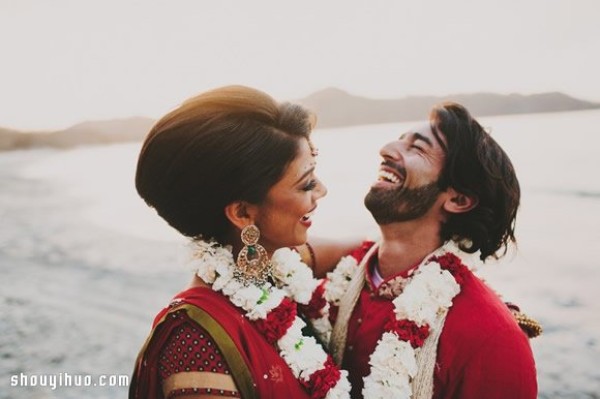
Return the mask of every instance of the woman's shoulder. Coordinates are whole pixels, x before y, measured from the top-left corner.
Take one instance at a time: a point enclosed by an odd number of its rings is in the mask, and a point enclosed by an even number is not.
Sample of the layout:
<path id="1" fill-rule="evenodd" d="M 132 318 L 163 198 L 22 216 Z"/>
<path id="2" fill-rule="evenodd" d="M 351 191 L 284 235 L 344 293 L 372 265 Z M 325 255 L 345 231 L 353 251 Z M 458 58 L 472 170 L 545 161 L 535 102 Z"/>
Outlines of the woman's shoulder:
<path id="1" fill-rule="evenodd" d="M 214 319 L 208 317 L 210 328 L 203 326 L 204 321 L 194 316 L 199 312 L 204 314 L 202 308 L 187 302 L 189 296 L 178 294 L 169 305 L 159 312 L 150 334 L 142 348 L 138 357 L 130 390 L 130 398 L 148 398 L 171 397 L 190 394 L 203 393 L 202 389 L 208 389 L 209 394 L 214 389 L 219 390 L 237 391 L 231 376 L 224 372 L 228 366 L 222 358 L 222 350 L 217 344 L 212 331 L 216 331 L 226 338 L 227 334 Z M 215 383 L 206 378 L 205 372 L 220 376 Z M 197 299 L 190 301 L 203 306 Z M 197 294 L 204 294 L 196 290 L 192 290 Z M 164 396 L 157 393 L 163 391 Z"/>
<path id="2" fill-rule="evenodd" d="M 239 397 L 239 393 L 236 387 L 228 364 L 211 334 L 194 320 L 183 310 L 175 311 L 167 323 L 178 321 L 178 326 L 172 330 L 169 336 L 161 345 L 158 362 L 159 373 L 165 397 L 171 397 L 183 394 L 210 394 L 220 396 Z"/>
<path id="3" fill-rule="evenodd" d="M 202 298 L 206 296 L 207 292 L 206 288 L 202 287 L 192 287 L 184 290 L 175 295 L 168 304 L 157 313 L 152 325 L 155 329 L 158 325 L 165 324 L 165 322 L 174 322 L 168 320 L 178 318 L 173 315 L 174 310 L 182 305 L 191 301 L 195 302 L 197 307 L 198 306 L 202 307 Z"/>

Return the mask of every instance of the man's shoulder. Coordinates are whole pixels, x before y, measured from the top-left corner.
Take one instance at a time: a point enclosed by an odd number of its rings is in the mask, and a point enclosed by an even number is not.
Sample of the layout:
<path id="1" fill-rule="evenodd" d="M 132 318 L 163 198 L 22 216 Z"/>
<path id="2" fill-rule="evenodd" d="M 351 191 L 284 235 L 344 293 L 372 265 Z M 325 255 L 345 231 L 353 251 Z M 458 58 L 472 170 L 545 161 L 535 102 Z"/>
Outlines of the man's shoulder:
<path id="1" fill-rule="evenodd" d="M 490 335 L 501 334 L 515 334 L 523 337 L 524 334 L 507 306 L 490 287 L 470 272 L 461 285 L 461 291 L 454 299 L 444 325 L 444 332 L 457 334 L 463 338 L 470 338 L 472 343 L 487 339 Z"/>
<path id="2" fill-rule="evenodd" d="M 493 369 L 504 369 L 508 363 L 512 363 L 516 369 L 530 370 L 533 364 L 533 357 L 527 336 L 521 329 L 508 308 L 490 288 L 475 276 L 471 274 L 461 286 L 461 291 L 454 299 L 444 324 L 438 347 L 438 376 L 446 381 L 450 381 L 473 367 L 479 367 L 484 363 Z M 494 363 L 495 367 L 488 363 Z"/>
<path id="3" fill-rule="evenodd" d="M 528 396 L 516 396 L 523 397 L 534 397 L 536 389 L 535 363 L 527 335 L 521 329 L 509 309 L 492 289 L 471 273 L 461 286 L 461 291 L 455 298 L 445 321 L 438 346 L 436 377 L 436 384 L 444 390 L 471 391 L 480 393 L 484 390 L 491 390 L 497 394 L 503 394 L 509 392 L 526 392 Z M 476 394 L 468 396 L 472 397 L 481 397 Z"/>

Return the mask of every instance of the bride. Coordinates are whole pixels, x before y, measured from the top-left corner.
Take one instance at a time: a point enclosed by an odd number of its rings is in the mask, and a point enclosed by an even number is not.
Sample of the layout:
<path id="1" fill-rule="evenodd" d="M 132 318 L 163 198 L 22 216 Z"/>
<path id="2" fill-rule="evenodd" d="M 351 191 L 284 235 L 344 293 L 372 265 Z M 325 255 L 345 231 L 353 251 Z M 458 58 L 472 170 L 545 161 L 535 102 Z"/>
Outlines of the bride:
<path id="1" fill-rule="evenodd" d="M 175 296 L 171 303 L 157 314 L 151 332 L 138 357 L 130 390 L 130 398 L 209 398 L 220 397 L 265 398 L 349 398 L 349 385 L 344 371 L 340 371 L 314 338 L 302 334 L 304 323 L 297 315 L 297 304 L 307 304 L 318 282 L 311 277 L 332 269 L 333 263 L 357 244 L 307 243 L 307 233 L 318 202 L 328 191 L 315 175 L 317 152 L 309 138 L 316 119 L 300 105 L 276 102 L 266 94 L 248 87 L 232 86 L 210 91 L 191 98 L 157 122 L 146 138 L 138 158 L 136 186 L 139 195 L 169 224 L 192 241 L 194 275 L 189 287 Z"/>

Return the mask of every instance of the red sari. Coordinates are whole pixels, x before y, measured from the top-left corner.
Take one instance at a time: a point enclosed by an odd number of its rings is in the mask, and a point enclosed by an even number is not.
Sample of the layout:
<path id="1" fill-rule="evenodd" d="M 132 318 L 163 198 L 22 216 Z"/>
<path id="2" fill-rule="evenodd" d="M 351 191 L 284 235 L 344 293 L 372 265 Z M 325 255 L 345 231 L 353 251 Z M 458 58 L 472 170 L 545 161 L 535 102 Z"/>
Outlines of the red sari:
<path id="1" fill-rule="evenodd" d="M 195 322 L 211 335 L 228 364 L 237 388 L 244 399 L 255 398 L 265 399 L 270 398 L 306 399 L 310 397 L 295 377 L 285 362 L 279 355 L 276 349 L 266 341 L 264 337 L 244 315 L 242 310 L 234 306 L 226 297 L 207 288 L 198 287 L 187 290 L 177 295 L 171 305 L 160 312 L 155 319 L 152 331 L 138 357 L 129 392 L 129 399 L 163 399 L 163 392 L 159 377 L 159 357 L 161 350 L 173 332 L 184 322 L 181 318 L 168 317 L 177 311 L 185 310 L 189 318 Z"/>

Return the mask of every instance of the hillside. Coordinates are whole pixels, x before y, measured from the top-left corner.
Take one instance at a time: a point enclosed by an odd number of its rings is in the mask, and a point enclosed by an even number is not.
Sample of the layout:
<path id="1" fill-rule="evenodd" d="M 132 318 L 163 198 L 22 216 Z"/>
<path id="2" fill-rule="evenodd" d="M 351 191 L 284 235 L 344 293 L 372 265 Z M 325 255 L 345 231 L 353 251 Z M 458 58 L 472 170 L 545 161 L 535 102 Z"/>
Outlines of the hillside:
<path id="1" fill-rule="evenodd" d="M 463 94 L 442 97 L 428 96 L 416 96 L 399 99 L 382 100 L 355 96 L 335 88 L 330 88 L 318 92 L 298 101 L 317 113 L 319 127 L 334 127 L 369 124 L 399 122 L 424 119 L 432 105 L 445 101 L 452 101 L 460 103 L 467 107 L 475 117 L 498 115 L 568 111 L 600 108 L 600 103 L 594 103 L 576 99 L 559 92 L 528 95 L 513 94 L 505 95 L 489 93 Z"/>
<path id="2" fill-rule="evenodd" d="M 155 121 L 149 118 L 139 117 L 102 121 L 90 121 L 81 123 L 60 131 L 48 132 L 23 132 L 0 128 L 0 150 L 24 149 L 44 147 L 67 148 L 83 145 L 97 145 L 124 142 L 134 142 L 141 141 L 151 128 Z"/>
<path id="3" fill-rule="evenodd" d="M 424 119 L 432 105 L 445 101 L 454 101 L 465 105 L 476 117 L 496 115 L 568 111 L 600 108 L 600 103 L 596 103 L 580 100 L 559 92 L 528 95 L 515 94 L 505 95 L 489 93 L 463 94 L 442 97 L 428 96 L 416 96 L 399 99 L 374 99 L 352 95 L 336 88 L 328 88 L 301 99 L 293 101 L 303 104 L 315 112 L 318 117 L 318 127 L 323 128 L 370 124 L 399 122 Z M 84 122 L 60 131 L 48 132 L 24 132 L 0 128 L 0 151 L 43 147 L 66 148 L 82 145 L 93 145 L 141 141 L 149 131 L 155 121 L 149 118 L 133 117 L 124 119 Z"/>

